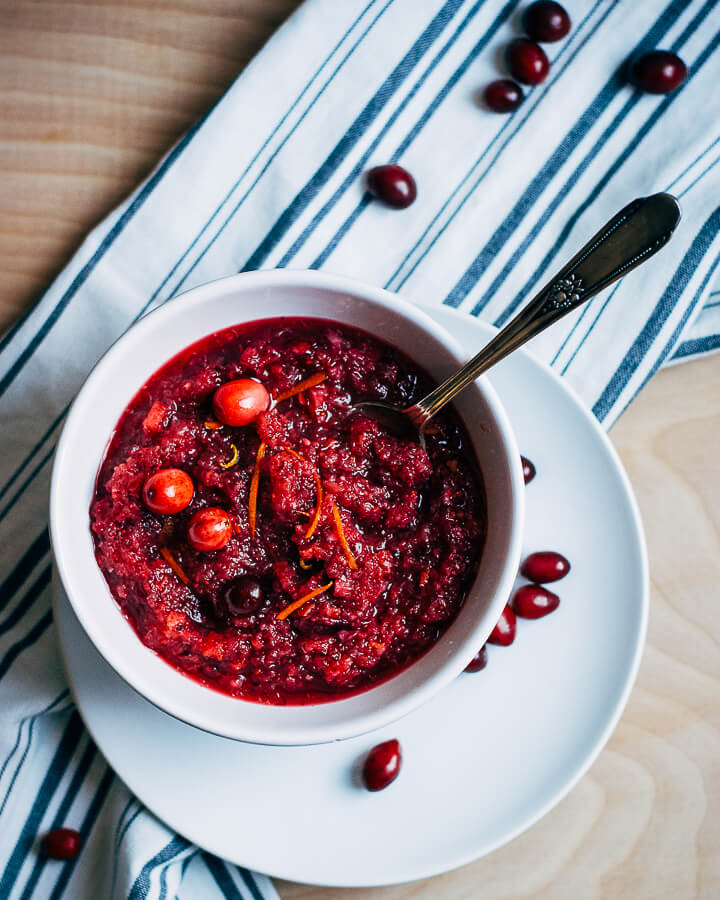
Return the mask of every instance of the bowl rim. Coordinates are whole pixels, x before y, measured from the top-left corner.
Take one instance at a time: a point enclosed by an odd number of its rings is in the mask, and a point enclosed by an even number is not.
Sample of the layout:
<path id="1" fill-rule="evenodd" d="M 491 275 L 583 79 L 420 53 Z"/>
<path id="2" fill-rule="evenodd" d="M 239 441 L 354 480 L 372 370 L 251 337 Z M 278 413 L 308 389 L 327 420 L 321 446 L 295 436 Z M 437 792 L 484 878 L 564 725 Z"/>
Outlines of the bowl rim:
<path id="1" fill-rule="evenodd" d="M 298 287 L 357 296 L 394 312 L 432 335 L 460 364 L 465 358 L 458 342 L 422 309 L 386 290 L 348 277 L 311 270 L 275 269 L 233 275 L 194 287 L 149 312 L 134 323 L 109 346 L 90 371 L 72 402 L 55 451 L 50 486 L 50 539 L 58 573 L 73 609 L 90 640 L 105 660 L 135 691 L 164 712 L 190 725 L 227 738 L 261 744 L 289 746 L 328 742 L 352 737 L 375 730 L 401 718 L 428 700 L 460 674 L 472 657 L 466 638 L 458 642 L 458 648 L 426 678 L 386 704 L 350 717 L 351 725 L 333 723 L 302 726 L 290 723 L 284 730 L 275 724 L 269 731 L 257 724 L 217 721 L 171 693 L 158 688 L 132 669 L 120 653 L 112 653 L 107 635 L 99 632 L 85 613 L 85 604 L 75 596 L 82 588 L 76 581 L 64 552 L 70 538 L 65 537 L 62 522 L 63 473 L 68 466 L 67 455 L 82 423 L 82 399 L 90 388 L 131 348 L 139 335 L 162 317 L 170 318 L 211 298 L 259 288 Z M 507 454 L 512 508 L 510 512 L 510 533 L 505 560 L 491 606 L 499 614 L 512 589 L 520 558 L 524 517 L 524 485 L 520 455 L 512 429 L 501 401 L 487 379 L 483 375 L 472 387 L 479 390 L 490 411 Z M 351 697 L 329 702 L 321 706 L 331 707 Z M 362 693 L 366 694 L 389 682 L 382 682 Z M 232 697 L 228 700 L 238 702 L 254 702 Z M 180 677 L 192 681 L 183 673 L 174 669 Z M 142 644 L 148 654 L 159 655 Z M 159 360 L 155 370 L 167 360 Z M 238 321 L 253 321 L 239 316 Z M 282 706 L 268 708 L 282 710 Z"/>

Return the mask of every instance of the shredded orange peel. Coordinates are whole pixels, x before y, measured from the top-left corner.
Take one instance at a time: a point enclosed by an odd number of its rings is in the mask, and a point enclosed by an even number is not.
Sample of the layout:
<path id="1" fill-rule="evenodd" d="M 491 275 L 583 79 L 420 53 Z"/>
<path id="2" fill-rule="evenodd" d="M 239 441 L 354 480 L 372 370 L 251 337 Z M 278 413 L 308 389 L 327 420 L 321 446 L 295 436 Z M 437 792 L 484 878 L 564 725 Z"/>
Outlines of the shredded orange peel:
<path id="1" fill-rule="evenodd" d="M 188 586 L 189 584 L 189 579 L 188 577 L 178 562 L 177 562 L 168 548 L 164 546 L 159 546 L 159 552 L 182 583 Z"/>
<path id="2" fill-rule="evenodd" d="M 251 481 L 249 490 L 248 511 L 250 532 L 253 540 L 255 538 L 258 488 L 260 473 L 260 464 L 264 456 L 266 448 L 266 444 L 261 442 L 257 452 L 256 462 Z"/>
<path id="3" fill-rule="evenodd" d="M 228 461 L 220 461 L 220 466 L 224 469 L 228 469 L 236 465 L 238 461 L 239 455 L 237 446 L 233 443 L 231 443 L 233 453 L 231 457 Z"/>
<path id="4" fill-rule="evenodd" d="M 333 582 L 332 581 L 327 584 L 311 591 L 285 607 L 276 617 L 277 620 L 283 620 L 306 603 L 327 590 L 332 587 Z"/>
<path id="5" fill-rule="evenodd" d="M 275 405 L 319 384 L 327 378 L 326 373 L 317 373 L 302 381 L 294 387 L 279 394 L 275 399 Z"/>
<path id="6" fill-rule="evenodd" d="M 205 428 L 209 430 L 216 430 L 222 427 L 221 423 L 213 419 L 208 419 L 203 423 Z"/>
<path id="7" fill-rule="evenodd" d="M 357 570 L 358 566 L 345 535 L 340 513 L 333 498 L 332 503 L 332 510 L 338 538 L 349 566 L 353 570 Z"/>

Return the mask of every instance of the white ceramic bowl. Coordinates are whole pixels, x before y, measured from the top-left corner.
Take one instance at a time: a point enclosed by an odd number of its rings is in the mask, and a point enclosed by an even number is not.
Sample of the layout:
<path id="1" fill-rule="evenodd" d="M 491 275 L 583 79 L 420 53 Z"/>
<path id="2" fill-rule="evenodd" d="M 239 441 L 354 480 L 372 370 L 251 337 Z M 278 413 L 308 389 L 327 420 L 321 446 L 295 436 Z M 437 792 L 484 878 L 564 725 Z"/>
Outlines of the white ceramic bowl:
<path id="1" fill-rule="evenodd" d="M 516 441 L 499 400 L 485 378 L 465 390 L 456 405 L 470 433 L 484 477 L 488 508 L 488 534 L 476 579 L 458 616 L 437 643 L 412 666 L 380 685 L 350 698 L 316 705 L 280 707 L 239 700 L 209 689 L 180 673 L 143 645 L 122 615 L 95 560 L 89 525 L 89 511 L 97 471 L 119 416 L 139 388 L 166 360 L 205 335 L 240 322 L 285 315 L 326 318 L 363 328 L 400 348 L 440 381 L 463 362 L 458 343 L 423 312 L 379 288 L 314 271 L 271 270 L 238 275 L 195 288 L 141 319 L 110 348 L 93 370 L 72 405 L 56 451 L 51 488 L 50 517 L 52 543 L 59 574 L 76 615 L 99 652 L 130 685 L 164 711 L 192 725 L 229 738 L 280 746 L 320 743 L 354 736 L 388 724 L 425 702 L 458 675 L 488 637 L 510 593 L 519 563 L 524 508 L 522 471 Z"/>

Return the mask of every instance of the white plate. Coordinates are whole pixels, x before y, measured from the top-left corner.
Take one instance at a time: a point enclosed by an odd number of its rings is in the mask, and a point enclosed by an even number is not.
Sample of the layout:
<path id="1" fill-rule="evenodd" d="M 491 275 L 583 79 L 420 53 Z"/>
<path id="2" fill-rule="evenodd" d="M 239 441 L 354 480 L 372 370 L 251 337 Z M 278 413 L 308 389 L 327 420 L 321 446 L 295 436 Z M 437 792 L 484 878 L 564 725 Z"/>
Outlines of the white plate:
<path id="1" fill-rule="evenodd" d="M 562 605 L 549 617 L 535 621 L 519 620 L 516 641 L 510 648 L 489 647 L 489 665 L 482 673 L 462 676 L 428 704 L 393 725 L 371 735 L 333 744 L 301 748 L 277 748 L 244 744 L 206 734 L 165 715 L 135 693 L 101 658 L 85 636 L 55 578 L 55 611 L 61 647 L 75 699 L 92 736 L 116 772 L 151 811 L 194 843 L 235 863 L 289 880 L 335 886 L 373 886 L 424 878 L 470 862 L 511 840 L 556 805 L 590 766 L 618 721 L 636 675 L 646 630 L 648 591 L 646 552 L 638 512 L 622 465 L 598 424 L 554 374 L 521 350 L 494 369 L 491 378 L 510 415 L 522 452 L 536 463 L 538 477 L 528 486 L 525 550 L 558 549 L 573 562 L 571 573 L 556 586 Z M 357 784 L 357 764 L 371 746 L 392 736 L 400 739 L 405 757 L 400 778 L 384 792 L 371 794 Z M 492 335 L 489 326 L 450 309 L 428 310 L 473 353 Z"/>

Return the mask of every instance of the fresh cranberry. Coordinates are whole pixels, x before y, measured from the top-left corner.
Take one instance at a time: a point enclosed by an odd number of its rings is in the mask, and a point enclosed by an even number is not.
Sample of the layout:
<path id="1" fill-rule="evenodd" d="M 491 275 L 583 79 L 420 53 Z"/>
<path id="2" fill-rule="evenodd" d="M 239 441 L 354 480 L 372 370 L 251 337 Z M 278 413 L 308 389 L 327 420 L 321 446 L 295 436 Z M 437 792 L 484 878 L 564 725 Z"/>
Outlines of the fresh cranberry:
<path id="1" fill-rule="evenodd" d="M 522 88 L 514 81 L 510 79 L 499 79 L 487 85 L 484 91 L 484 100 L 488 107 L 494 112 L 503 113 L 511 112 L 518 108 L 524 99 Z"/>
<path id="2" fill-rule="evenodd" d="M 544 81 L 550 71 L 550 63 L 543 49 L 535 42 L 525 38 L 518 38 L 509 45 L 507 52 L 507 61 L 510 72 L 513 77 L 524 84 L 535 85 Z"/>
<path id="3" fill-rule="evenodd" d="M 144 484 L 142 494 L 144 504 L 151 512 L 162 515 L 170 515 L 178 513 L 187 507 L 193 498 L 194 488 L 192 480 L 188 474 L 179 468 L 168 468 L 159 470 L 149 477 Z"/>
<path id="4" fill-rule="evenodd" d="M 415 180 L 407 170 L 396 164 L 388 164 L 372 168 L 367 174 L 367 186 L 370 193 L 390 206 L 396 208 L 405 208 L 411 205 L 417 197 L 417 190 Z"/>
<path id="5" fill-rule="evenodd" d="M 512 603 L 515 615 L 529 619 L 535 619 L 540 618 L 552 612 L 558 607 L 560 600 L 559 596 L 536 584 L 521 586 L 514 595 Z"/>
<path id="6" fill-rule="evenodd" d="M 378 791 L 384 789 L 392 783 L 399 773 L 402 760 L 400 744 L 395 738 L 375 746 L 368 754 L 363 767 L 363 778 L 368 791 Z"/>
<path id="7" fill-rule="evenodd" d="M 483 670 L 487 664 L 487 650 L 485 644 L 465 668 L 465 672 L 474 673 Z"/>
<path id="8" fill-rule="evenodd" d="M 194 513 L 188 525 L 187 534 L 188 541 L 193 548 L 199 551 L 210 552 L 222 549 L 228 542 L 232 535 L 232 524 L 227 512 L 219 508 L 209 506 Z"/>
<path id="9" fill-rule="evenodd" d="M 497 644 L 503 646 L 508 646 L 514 641 L 516 632 L 516 617 L 511 607 L 506 605 L 496 625 L 488 639 L 489 643 Z"/>
<path id="10" fill-rule="evenodd" d="M 528 459 L 523 456 L 521 456 L 523 470 L 523 474 L 525 485 L 532 481 L 536 474 L 536 470 L 534 465 L 531 460 Z"/>
<path id="11" fill-rule="evenodd" d="M 224 592 L 224 599 L 227 610 L 232 615 L 242 616 L 249 615 L 257 611 L 263 602 L 263 592 L 260 583 L 250 575 L 243 575 L 231 582 Z"/>
<path id="12" fill-rule="evenodd" d="M 70 860 L 75 858 L 79 854 L 82 847 L 82 838 L 77 830 L 66 828 L 58 828 L 51 831 L 44 836 L 42 844 L 44 853 L 48 857 L 60 860 Z"/>
<path id="13" fill-rule="evenodd" d="M 540 551 L 527 556 L 520 569 L 521 574 L 530 580 L 537 583 L 547 583 L 559 580 L 566 576 L 570 570 L 571 566 L 568 560 L 561 554 L 554 551 Z"/>
<path id="14" fill-rule="evenodd" d="M 655 50 L 644 54 L 633 61 L 631 68 L 631 80 L 643 91 L 656 94 L 667 94 L 678 88 L 687 77 L 687 66 L 680 57 L 669 51 Z"/>
<path id="15" fill-rule="evenodd" d="M 255 420 L 259 414 L 267 410 L 271 401 L 267 389 L 260 383 L 250 378 L 244 378 L 228 382 L 220 386 L 215 392 L 213 399 L 213 406 L 216 416 L 222 423 L 232 426 L 244 426 Z"/>
<path id="16" fill-rule="evenodd" d="M 571 20 L 563 6 L 553 0 L 537 0 L 526 9 L 523 18 L 523 25 L 529 37 L 536 41 L 543 42 L 554 42 L 566 37 L 571 28 Z"/>

